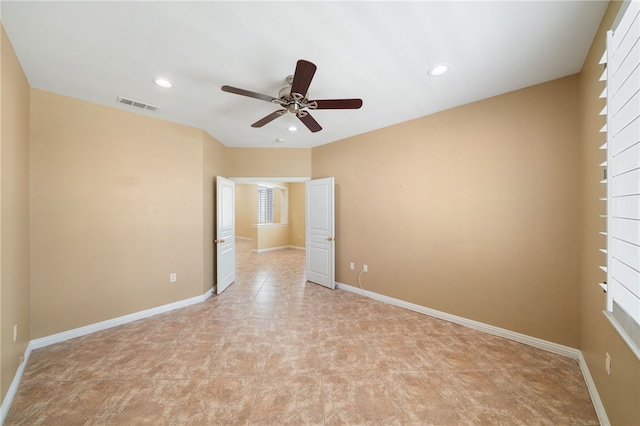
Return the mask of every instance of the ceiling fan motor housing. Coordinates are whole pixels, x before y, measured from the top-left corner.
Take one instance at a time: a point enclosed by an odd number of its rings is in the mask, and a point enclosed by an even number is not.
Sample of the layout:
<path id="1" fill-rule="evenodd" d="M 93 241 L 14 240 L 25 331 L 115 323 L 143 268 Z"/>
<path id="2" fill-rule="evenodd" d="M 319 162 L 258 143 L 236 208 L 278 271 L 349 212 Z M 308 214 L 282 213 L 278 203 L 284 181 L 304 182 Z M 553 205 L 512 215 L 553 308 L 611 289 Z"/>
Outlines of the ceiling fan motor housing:
<path id="1" fill-rule="evenodd" d="M 273 100 L 273 102 L 279 104 L 290 112 L 297 115 L 301 113 L 304 108 L 314 108 L 314 103 L 308 101 L 308 92 L 306 97 L 302 95 L 297 93 L 291 93 L 291 84 L 280 89 L 279 94 L 279 98 Z"/>

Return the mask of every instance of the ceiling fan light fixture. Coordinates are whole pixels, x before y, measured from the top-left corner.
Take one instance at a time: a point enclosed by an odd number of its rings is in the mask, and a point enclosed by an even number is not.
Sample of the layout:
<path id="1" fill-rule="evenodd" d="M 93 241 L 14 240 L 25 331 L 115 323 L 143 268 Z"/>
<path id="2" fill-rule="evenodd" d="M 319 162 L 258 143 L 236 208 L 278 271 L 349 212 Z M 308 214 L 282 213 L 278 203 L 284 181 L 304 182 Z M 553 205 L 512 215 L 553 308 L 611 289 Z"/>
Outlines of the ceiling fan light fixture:
<path id="1" fill-rule="evenodd" d="M 169 88 L 173 87 L 173 83 L 167 79 L 163 78 L 154 78 L 153 81 L 157 86 L 164 88 Z"/>
<path id="2" fill-rule="evenodd" d="M 439 76 L 444 74 L 448 72 L 449 68 L 447 65 L 443 64 L 439 64 L 429 69 L 428 74 L 431 76 Z"/>

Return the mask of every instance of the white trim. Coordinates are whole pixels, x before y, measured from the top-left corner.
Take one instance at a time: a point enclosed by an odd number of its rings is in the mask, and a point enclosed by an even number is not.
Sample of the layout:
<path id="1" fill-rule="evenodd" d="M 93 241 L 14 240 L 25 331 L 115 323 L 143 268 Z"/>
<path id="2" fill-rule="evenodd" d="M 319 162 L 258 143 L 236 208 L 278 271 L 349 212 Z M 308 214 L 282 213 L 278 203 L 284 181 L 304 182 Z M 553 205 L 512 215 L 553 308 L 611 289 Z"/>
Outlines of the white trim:
<path id="1" fill-rule="evenodd" d="M 436 310 L 369 291 L 342 283 L 336 282 L 337 288 L 359 294 L 363 294 L 367 297 L 389 304 L 448 321 L 483 332 L 505 338 L 525 344 L 560 355 L 565 356 L 578 361 L 587 387 L 601 426 L 610 426 L 605 409 L 587 365 L 585 358 L 580 350 L 508 330 Z"/>
<path id="2" fill-rule="evenodd" d="M 627 332 L 619 323 L 610 311 L 604 310 L 603 313 L 608 320 L 612 326 L 617 332 L 622 339 L 627 345 L 630 350 L 636 357 L 640 362 L 640 348 L 636 344 L 629 336 Z"/>
<path id="3" fill-rule="evenodd" d="M 310 177 L 229 177 L 229 179 L 238 183 L 243 183 L 256 184 L 259 182 L 273 182 L 290 183 L 294 183 L 305 182 L 311 179 Z"/>
<path id="4" fill-rule="evenodd" d="M 74 338 L 79 337 L 152 316 L 206 301 L 212 294 L 212 288 L 202 295 L 149 309 L 78 328 L 59 333 L 30 341 L 24 353 L 24 361 L 20 364 L 6 395 L 0 406 L 0 425 L 2 425 L 7 415 L 20 384 L 21 380 L 32 350 L 38 349 Z"/>
<path id="5" fill-rule="evenodd" d="M 373 299 L 452 322 L 480 331 L 506 338 L 578 360 L 584 378 L 600 423 L 604 426 L 609 426 L 610 423 L 585 359 L 581 351 L 568 347 L 464 318 L 449 314 L 345 284 L 336 282 L 336 287 L 347 291 L 364 295 Z M 19 367 L 0 407 L 0 425 L 4 423 L 19 386 L 28 361 L 33 350 L 106 329 L 205 301 L 212 296 L 212 288 L 202 295 L 109 320 L 30 341 L 24 353 L 24 360 Z M 284 248 L 300 249 L 304 251 L 304 247 L 288 246 Z"/>
<path id="6" fill-rule="evenodd" d="M 235 238 L 237 239 L 249 241 L 250 241 L 254 240 L 252 238 L 237 236 L 236 234 Z"/>
<path id="7" fill-rule="evenodd" d="M 461 325 L 469 328 L 515 341 L 577 360 L 579 359 L 581 352 L 577 349 L 519 333 L 487 324 L 454 315 L 397 299 L 345 284 L 336 282 L 338 288 L 355 293 L 364 294 L 372 299 L 408 309 L 417 312 Z"/>
<path id="8" fill-rule="evenodd" d="M 285 249 L 292 249 L 305 250 L 305 247 L 294 246 L 290 245 L 286 245 L 284 246 L 279 246 L 270 248 L 262 249 L 253 249 L 252 251 L 257 254 L 267 252 L 280 250 Z"/>
<path id="9" fill-rule="evenodd" d="M 4 422 L 17 392 L 25 369 L 32 350 L 31 342 L 29 342 L 25 351 L 24 356 L 24 360 L 19 366 L 15 374 L 7 393 L 0 406 L 0 425 L 4 424 Z"/>
<path id="10" fill-rule="evenodd" d="M 188 306 L 205 301 L 213 294 L 211 289 L 202 295 L 160 306 L 134 313 L 111 319 L 59 333 L 33 340 L 29 343 L 32 349 L 37 349 L 78 337 L 132 322 L 134 321 Z"/>
<path id="11" fill-rule="evenodd" d="M 597 390 L 597 388 L 588 368 L 588 366 L 582 352 L 580 352 L 579 357 L 579 364 L 593 404 L 601 426 L 610 426 L 611 424 L 607 416 L 604 406 Z"/>

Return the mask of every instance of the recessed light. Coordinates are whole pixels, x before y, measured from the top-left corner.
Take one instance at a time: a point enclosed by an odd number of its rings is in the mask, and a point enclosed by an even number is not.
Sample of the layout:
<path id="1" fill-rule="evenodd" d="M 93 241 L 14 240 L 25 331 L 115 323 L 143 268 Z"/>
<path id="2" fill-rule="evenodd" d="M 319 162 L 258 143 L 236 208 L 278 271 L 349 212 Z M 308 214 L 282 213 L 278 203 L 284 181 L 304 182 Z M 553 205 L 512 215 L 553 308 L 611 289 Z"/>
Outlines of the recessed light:
<path id="1" fill-rule="evenodd" d="M 449 70 L 448 66 L 444 64 L 440 64 L 433 67 L 427 73 L 431 76 L 439 76 L 444 74 Z"/>
<path id="2" fill-rule="evenodd" d="M 275 143 L 282 143 L 286 140 L 283 138 L 279 138 L 275 140 Z"/>
<path id="3" fill-rule="evenodd" d="M 297 131 L 297 127 L 295 126 L 289 126 L 288 129 L 290 132 L 294 132 Z"/>
<path id="4" fill-rule="evenodd" d="M 156 78 L 152 81 L 157 85 L 164 88 L 170 88 L 173 86 L 172 82 L 166 79 L 162 78 Z"/>

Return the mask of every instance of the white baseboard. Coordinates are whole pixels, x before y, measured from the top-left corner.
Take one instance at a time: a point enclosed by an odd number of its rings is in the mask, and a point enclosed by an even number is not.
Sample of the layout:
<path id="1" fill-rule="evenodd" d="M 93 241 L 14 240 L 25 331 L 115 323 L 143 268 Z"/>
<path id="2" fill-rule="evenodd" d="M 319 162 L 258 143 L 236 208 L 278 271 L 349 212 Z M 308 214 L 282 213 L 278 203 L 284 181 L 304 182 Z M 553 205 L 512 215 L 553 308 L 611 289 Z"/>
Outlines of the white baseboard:
<path id="1" fill-rule="evenodd" d="M 593 403 L 600 422 L 604 426 L 610 425 L 607 415 L 581 350 L 558 344 L 479 322 L 404 301 L 345 284 L 336 282 L 337 288 L 354 293 L 363 294 L 367 297 L 389 304 L 448 321 L 483 332 L 516 341 L 574 359 L 578 361 Z M 141 319 L 205 301 L 213 294 L 209 289 L 205 294 L 191 298 L 127 315 L 30 341 L 24 353 L 24 360 L 19 367 L 0 407 L 0 425 L 3 424 L 17 391 L 32 350 L 48 346 L 57 343 L 135 321 Z M 304 247 L 287 246 L 282 248 L 294 248 L 304 250 Z"/>
<path id="2" fill-rule="evenodd" d="M 241 237 L 236 235 L 235 238 L 238 239 L 242 240 L 251 241 L 254 239 L 246 237 Z"/>
<path id="3" fill-rule="evenodd" d="M 37 349 L 78 337 L 121 325 L 152 316 L 188 306 L 205 301 L 212 295 L 211 290 L 208 291 L 202 295 L 160 306 L 93 324 L 33 340 L 30 343 L 32 350 Z"/>
<path id="4" fill-rule="evenodd" d="M 585 359 L 581 351 L 577 349 L 551 342 L 487 324 L 468 319 L 411 303 L 342 283 L 336 282 L 337 288 L 354 293 L 361 294 L 378 301 L 401 307 L 420 313 L 448 321 L 483 332 L 505 338 L 577 360 L 579 364 L 599 420 L 601 425 L 606 426 L 610 425 L 605 409 L 589 370 Z"/>
<path id="5" fill-rule="evenodd" d="M 254 249 L 253 252 L 258 254 L 261 253 L 286 249 L 292 249 L 305 250 L 305 247 L 294 246 L 290 245 L 284 245 L 286 246 L 281 246 L 263 249 Z"/>
<path id="6" fill-rule="evenodd" d="M 597 415 L 601 426 L 610 426 L 611 424 L 606 413 L 604 406 L 597 390 L 597 388 L 588 368 L 588 365 L 581 351 L 579 358 L 579 364 L 594 406 Z"/>
<path id="7" fill-rule="evenodd" d="M 336 283 L 338 287 L 344 290 L 365 295 L 373 299 L 421 313 L 471 328 L 483 332 L 512 340 L 578 360 L 581 352 L 577 349 L 544 340 L 487 324 L 454 315 L 397 299 L 352 286 L 340 283 Z"/>
<path id="8" fill-rule="evenodd" d="M 32 349 L 29 342 L 25 351 L 24 356 L 24 360 L 19 366 L 14 377 L 5 397 L 2 402 L 0 406 L 0 425 L 4 424 L 4 422 L 17 392 Z"/>
<path id="9" fill-rule="evenodd" d="M 164 305 L 138 312 L 70 330 L 30 341 L 24 353 L 24 360 L 20 365 L 8 390 L 7 393 L 0 406 L 0 425 L 2 425 L 8 413 L 21 381 L 23 374 L 31 353 L 34 350 L 71 339 L 132 322 L 134 321 L 188 306 L 198 303 L 203 302 L 213 295 L 211 289 L 202 295 Z"/>

